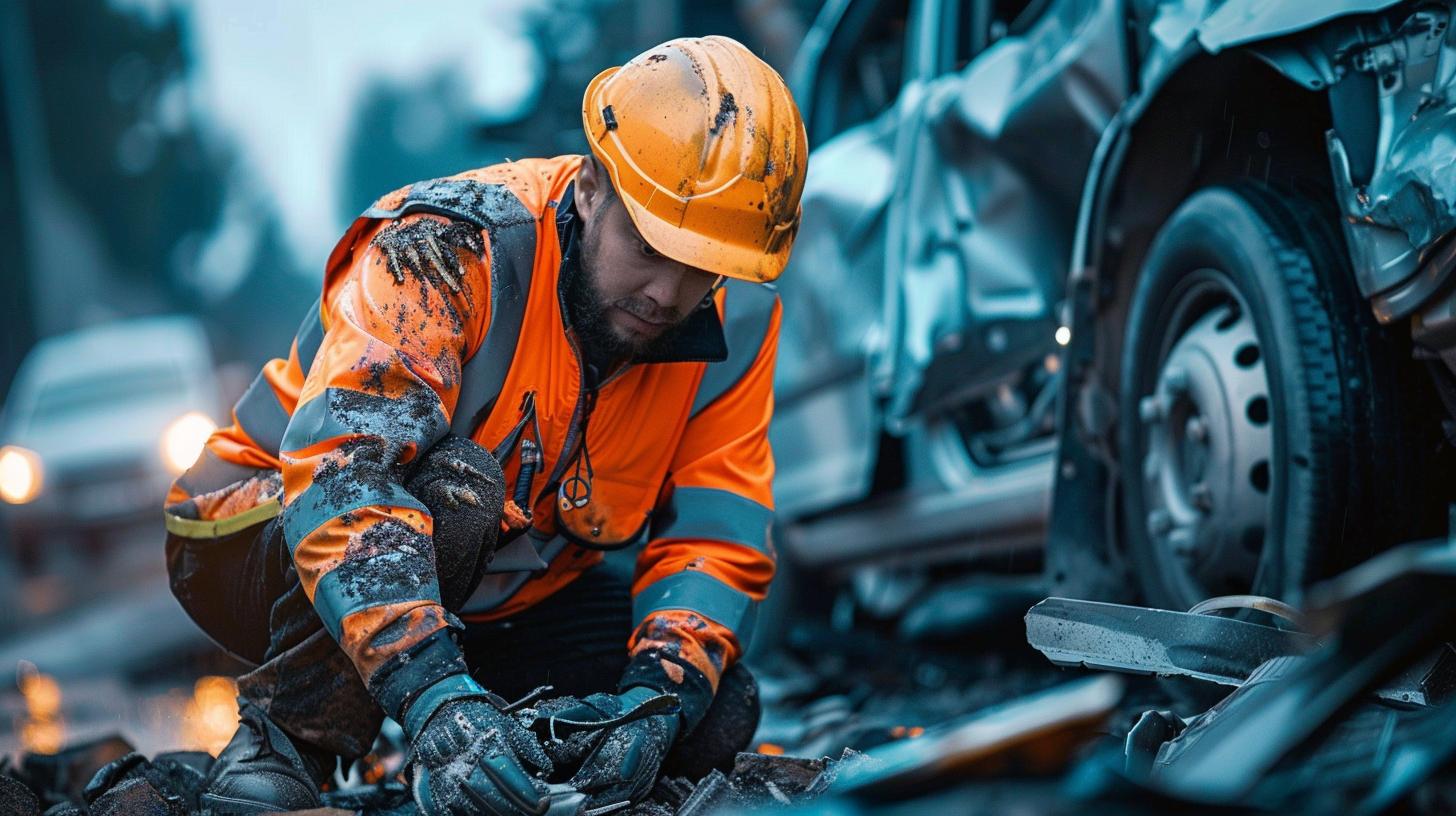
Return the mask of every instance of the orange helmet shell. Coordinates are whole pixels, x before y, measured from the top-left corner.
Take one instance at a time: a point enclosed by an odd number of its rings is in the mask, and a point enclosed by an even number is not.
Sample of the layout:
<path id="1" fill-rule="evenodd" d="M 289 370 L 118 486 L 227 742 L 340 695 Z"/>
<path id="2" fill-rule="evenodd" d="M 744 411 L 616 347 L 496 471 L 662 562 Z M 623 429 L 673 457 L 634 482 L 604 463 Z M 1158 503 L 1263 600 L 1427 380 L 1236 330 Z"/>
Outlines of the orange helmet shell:
<path id="1" fill-rule="evenodd" d="M 624 66 L 603 70 L 589 85 L 583 99 L 583 124 L 592 152 L 606 168 L 617 193 L 644 239 L 657 251 L 688 266 L 756 283 L 776 280 L 787 262 L 800 219 L 800 201 L 808 155 L 806 133 L 797 107 L 782 77 L 743 45 L 725 36 L 674 39 L 639 55 Z"/>

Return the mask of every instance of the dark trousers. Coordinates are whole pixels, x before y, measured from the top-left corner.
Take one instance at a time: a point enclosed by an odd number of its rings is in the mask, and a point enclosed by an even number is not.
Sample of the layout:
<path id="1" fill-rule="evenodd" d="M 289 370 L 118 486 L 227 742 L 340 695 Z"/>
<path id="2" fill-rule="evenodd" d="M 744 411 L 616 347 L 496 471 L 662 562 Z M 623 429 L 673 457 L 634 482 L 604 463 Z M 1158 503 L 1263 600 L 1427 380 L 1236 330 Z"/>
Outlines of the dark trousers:
<path id="1" fill-rule="evenodd" d="M 174 593 L 199 625 L 225 649 L 258 666 L 238 679 L 240 697 L 260 707 L 287 733 L 347 758 L 362 756 L 371 747 L 384 717 L 353 665 L 326 630 L 303 591 L 282 533 L 279 518 L 230 539 L 169 539 L 168 553 Z M 466 626 L 461 641 L 472 675 L 485 687 L 513 701 L 540 685 L 552 685 L 554 695 L 581 695 L 614 690 L 628 660 L 626 645 L 633 625 L 628 578 L 604 566 L 593 569 L 547 599 L 511 618 Z M 665 765 L 664 772 L 698 778 L 714 767 L 730 767 L 735 754 L 746 748 L 759 721 L 758 693 L 753 677 L 740 663 L 724 674 L 717 697 L 700 725 L 682 740 Z M 448 535 L 451 512 L 434 507 L 437 549 L 455 537 Z M 437 562 L 448 563 L 474 554 L 437 552 Z M 464 601 L 446 597 L 447 607 Z"/>

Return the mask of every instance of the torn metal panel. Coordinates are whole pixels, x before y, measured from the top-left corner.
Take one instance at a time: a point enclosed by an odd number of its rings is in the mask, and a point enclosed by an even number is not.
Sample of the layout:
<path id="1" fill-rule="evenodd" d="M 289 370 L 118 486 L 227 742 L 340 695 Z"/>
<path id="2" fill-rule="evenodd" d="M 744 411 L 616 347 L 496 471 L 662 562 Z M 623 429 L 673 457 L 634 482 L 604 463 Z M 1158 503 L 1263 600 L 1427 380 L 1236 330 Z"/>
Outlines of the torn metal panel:
<path id="1" fill-rule="evenodd" d="M 1274 38 L 1309 29 L 1338 17 L 1374 12 L 1397 5 L 1402 0 L 1323 0 L 1319 2 L 1282 2 L 1278 0 L 1229 0 L 1206 17 L 1198 27 L 1198 39 L 1205 48 L 1214 53 L 1227 48 L 1259 40 Z"/>
<path id="2" fill-rule="evenodd" d="M 1174 794 L 1200 800 L 1225 802 L 1246 801 L 1310 740 L 1341 726 L 1352 707 L 1382 683 L 1408 670 L 1456 633 L 1456 552 L 1443 541 L 1425 545 L 1403 547 L 1377 557 L 1311 593 L 1310 621 L 1318 630 L 1333 634 L 1317 650 L 1304 657 L 1275 658 L 1261 666 L 1247 682 L 1161 751 L 1154 772 L 1158 784 Z M 1447 707 L 1424 710 L 1442 718 L 1456 714 Z M 1427 761 L 1418 750 L 1409 759 L 1419 769 Z M 1400 785 L 1413 784 L 1420 772 L 1399 777 Z"/>
<path id="3" fill-rule="evenodd" d="M 1272 658 L 1309 653 L 1317 645 L 1311 636 L 1229 618 L 1063 598 L 1050 598 L 1034 606 L 1026 616 L 1027 641 L 1055 664 L 1142 674 L 1187 677 L 1230 686 L 1242 684 L 1256 668 Z"/>
<path id="4" fill-rule="evenodd" d="M 1456 228 L 1456 104 L 1448 98 L 1456 68 L 1456 48 L 1450 41 L 1451 9 L 1430 4 L 1416 8 L 1396 26 L 1367 26 L 1340 31 L 1321 46 L 1342 79 L 1330 96 L 1337 127 L 1328 135 L 1328 150 L 1346 237 L 1359 290 L 1370 299 L 1377 318 L 1387 323 L 1415 314 L 1443 287 L 1451 268 L 1443 254 L 1434 251 L 1439 240 Z"/>

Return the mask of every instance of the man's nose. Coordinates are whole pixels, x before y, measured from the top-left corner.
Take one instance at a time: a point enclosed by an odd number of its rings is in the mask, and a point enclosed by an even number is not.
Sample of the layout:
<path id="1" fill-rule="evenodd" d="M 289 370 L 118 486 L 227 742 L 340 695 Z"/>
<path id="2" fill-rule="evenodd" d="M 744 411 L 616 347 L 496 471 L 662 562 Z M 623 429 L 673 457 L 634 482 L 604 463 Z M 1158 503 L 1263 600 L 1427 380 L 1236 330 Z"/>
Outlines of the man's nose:
<path id="1" fill-rule="evenodd" d="M 650 299 L 658 306 L 664 308 L 675 308 L 686 276 L 687 268 L 685 264 L 664 258 L 661 262 L 654 264 L 653 273 L 643 291 L 644 295 Z"/>

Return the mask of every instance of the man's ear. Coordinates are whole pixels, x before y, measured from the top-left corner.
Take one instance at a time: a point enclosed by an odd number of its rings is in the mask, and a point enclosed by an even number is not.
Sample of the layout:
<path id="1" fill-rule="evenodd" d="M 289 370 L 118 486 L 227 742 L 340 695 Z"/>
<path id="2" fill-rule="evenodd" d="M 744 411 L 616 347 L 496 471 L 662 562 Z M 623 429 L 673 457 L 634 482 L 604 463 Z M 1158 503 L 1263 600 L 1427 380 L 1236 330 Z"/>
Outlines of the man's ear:
<path id="1" fill-rule="evenodd" d="M 580 170 L 576 178 L 575 203 L 578 214 L 583 223 L 589 223 L 600 211 L 610 191 L 610 180 L 602 168 L 589 153 L 584 159 Z"/>

